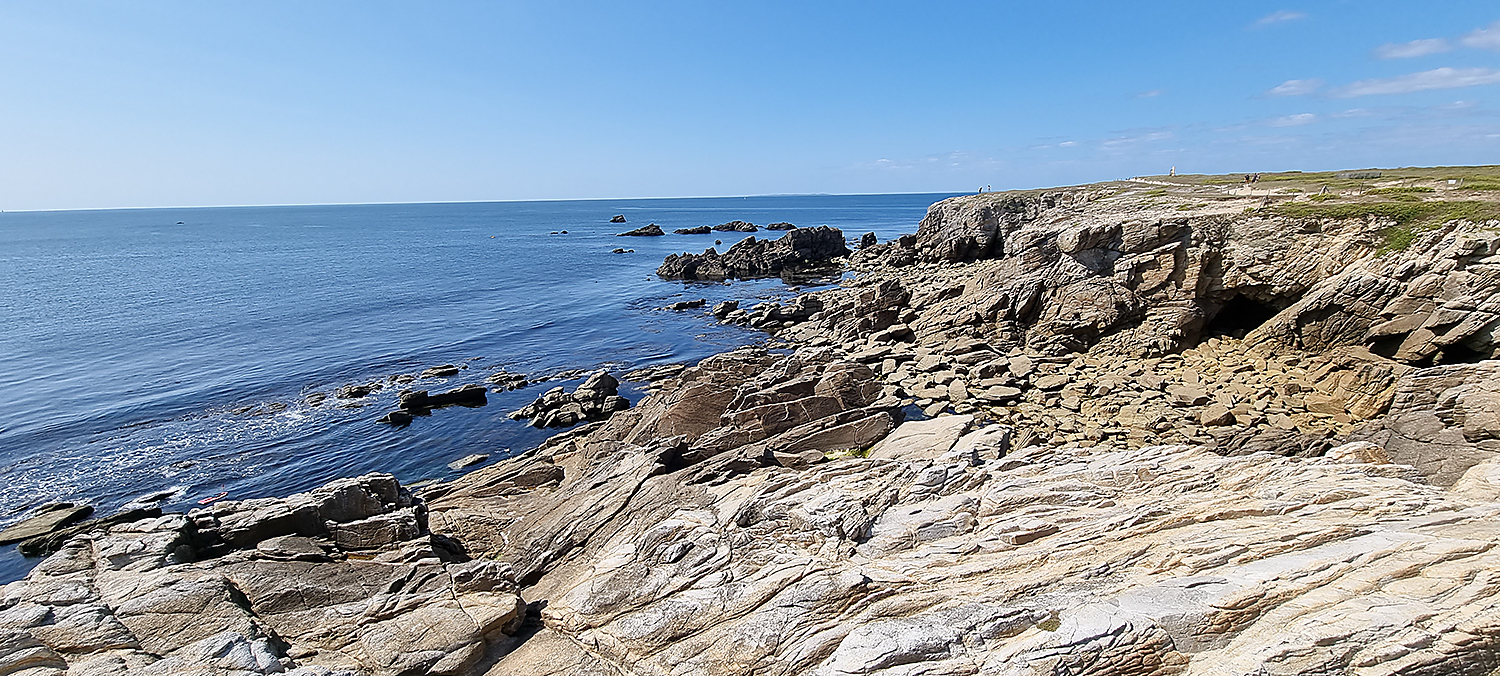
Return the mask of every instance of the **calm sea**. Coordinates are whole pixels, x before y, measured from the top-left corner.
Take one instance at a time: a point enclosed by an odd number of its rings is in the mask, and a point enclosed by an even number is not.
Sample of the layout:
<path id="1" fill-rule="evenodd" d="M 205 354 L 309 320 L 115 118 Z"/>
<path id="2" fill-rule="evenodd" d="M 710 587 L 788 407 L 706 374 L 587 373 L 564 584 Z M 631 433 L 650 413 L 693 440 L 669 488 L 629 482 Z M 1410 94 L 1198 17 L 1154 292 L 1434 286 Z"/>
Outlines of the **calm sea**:
<path id="1" fill-rule="evenodd" d="M 764 337 L 715 323 L 701 311 L 669 312 L 658 308 L 679 299 L 774 299 L 790 292 L 779 280 L 710 284 L 661 281 L 652 274 L 667 253 L 702 250 L 721 238 L 721 251 L 745 234 L 624 238 L 613 234 L 654 222 L 666 230 L 736 220 L 838 226 L 852 239 L 872 230 L 883 239 L 914 230 L 929 204 L 949 195 L 883 195 L 179 209 L 0 213 L 0 430 L 0 523 L 12 522 L 40 504 L 56 501 L 88 502 L 106 515 L 144 494 L 170 490 L 166 510 L 187 510 L 203 497 L 227 491 L 232 499 L 290 494 L 339 477 L 389 471 L 405 482 L 453 476 L 447 464 L 470 453 L 491 454 L 490 462 L 534 446 L 548 435 L 505 416 L 550 387 L 573 382 L 549 382 L 490 396 L 486 407 L 440 409 L 402 429 L 374 422 L 395 405 L 396 386 L 353 405 L 331 397 L 319 407 L 303 403 L 306 395 L 447 363 L 465 366 L 457 376 L 417 383 L 435 392 L 483 380 L 497 368 L 539 377 L 570 369 L 608 367 L 617 373 L 647 365 L 687 362 Z M 0 582 L 17 578 L 31 567 L 10 546 L 0 551 Z M 625 225 L 607 223 L 615 213 L 627 216 Z M 639 399 L 639 383 L 625 393 Z"/>

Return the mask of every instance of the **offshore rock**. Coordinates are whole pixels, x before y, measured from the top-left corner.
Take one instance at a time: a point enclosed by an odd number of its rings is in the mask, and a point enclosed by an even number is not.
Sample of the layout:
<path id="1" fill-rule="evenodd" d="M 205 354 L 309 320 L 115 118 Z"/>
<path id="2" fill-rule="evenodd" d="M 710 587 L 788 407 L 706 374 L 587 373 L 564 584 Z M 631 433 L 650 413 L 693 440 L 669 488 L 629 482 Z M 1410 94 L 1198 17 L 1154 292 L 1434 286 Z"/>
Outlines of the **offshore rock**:
<path id="1" fill-rule="evenodd" d="M 410 411 L 415 410 L 419 411 L 451 405 L 468 406 L 482 406 L 487 403 L 485 387 L 471 383 L 442 393 L 431 395 L 425 390 L 403 392 L 400 397 L 400 408 Z"/>
<path id="2" fill-rule="evenodd" d="M 673 230 L 674 234 L 709 234 L 714 230 L 709 226 L 703 225 L 705 226 L 698 226 Z"/>
<path id="3" fill-rule="evenodd" d="M 601 370 L 594 373 L 570 394 L 562 386 L 551 389 L 523 408 L 511 413 L 509 417 L 514 420 L 530 419 L 533 427 L 566 427 L 582 422 L 602 420 L 616 412 L 629 408 L 629 401 L 618 395 L 619 382 L 606 371 Z"/>
<path id="4" fill-rule="evenodd" d="M 660 227 L 653 223 L 633 230 L 617 234 L 617 236 L 662 236 L 665 234 Z"/>
<path id="5" fill-rule="evenodd" d="M 713 226 L 711 230 L 726 232 L 755 232 L 759 229 L 754 224 L 743 221 L 736 220 Z"/>
<path id="6" fill-rule="evenodd" d="M 715 280 L 773 276 L 827 264 L 828 260 L 849 254 L 841 230 L 824 226 L 813 228 L 800 228 L 789 232 L 776 241 L 761 240 L 751 237 L 734 244 L 721 256 L 713 247 L 700 254 L 670 254 L 656 272 L 664 279 L 698 279 Z"/>

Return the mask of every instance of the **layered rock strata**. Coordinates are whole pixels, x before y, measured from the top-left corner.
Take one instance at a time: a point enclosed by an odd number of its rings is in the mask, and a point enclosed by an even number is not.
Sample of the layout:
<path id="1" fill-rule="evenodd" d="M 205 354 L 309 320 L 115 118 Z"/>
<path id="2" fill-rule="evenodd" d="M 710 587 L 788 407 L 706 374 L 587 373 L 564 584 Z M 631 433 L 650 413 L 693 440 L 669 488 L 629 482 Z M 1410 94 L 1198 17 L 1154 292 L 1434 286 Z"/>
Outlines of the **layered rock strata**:
<path id="1" fill-rule="evenodd" d="M 424 506 L 387 474 L 336 481 L 315 491 L 286 498 L 219 502 L 209 508 L 134 522 L 75 537 L 22 581 L 7 585 L 0 600 L 0 669 L 29 676 L 72 674 L 211 675 L 289 674 L 323 676 L 472 673 L 484 666 L 487 650 L 512 640 L 525 609 L 506 570 L 494 563 L 470 560 L 455 543 L 427 531 Z"/>
<path id="2" fill-rule="evenodd" d="M 1493 674 L 1500 665 L 1500 418 L 1491 325 L 1500 238 L 1492 223 L 1447 219 L 1417 227 L 1376 217 L 1314 219 L 1274 209 L 1269 196 L 1141 182 L 961 197 L 934 205 L 917 234 L 843 253 L 862 274 L 842 287 L 752 307 L 716 306 L 713 317 L 774 333 L 781 342 L 651 372 L 653 391 L 639 403 L 411 498 L 385 476 L 346 481 L 288 501 L 233 503 L 77 536 L 4 595 L 0 658 L 43 674 L 64 673 L 399 673 L 619 675 L 1298 674 Z M 769 269 L 714 257 L 670 258 L 671 270 Z M 162 608 L 192 607 L 193 627 Z"/>

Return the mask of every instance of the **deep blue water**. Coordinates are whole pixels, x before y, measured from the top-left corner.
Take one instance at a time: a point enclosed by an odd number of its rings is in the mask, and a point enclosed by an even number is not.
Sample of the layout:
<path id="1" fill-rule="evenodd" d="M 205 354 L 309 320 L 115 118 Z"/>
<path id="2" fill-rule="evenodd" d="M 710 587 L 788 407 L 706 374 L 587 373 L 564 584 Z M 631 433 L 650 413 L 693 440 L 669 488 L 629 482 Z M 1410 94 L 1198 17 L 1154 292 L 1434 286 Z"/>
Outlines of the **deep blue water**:
<path id="1" fill-rule="evenodd" d="M 948 195 L 883 195 L 288 207 L 257 207 L 0 213 L 0 405 L 0 523 L 13 521 L 39 504 L 62 500 L 94 504 L 105 515 L 143 494 L 173 489 L 165 509 L 188 510 L 199 498 L 225 491 L 234 499 L 290 494 L 339 477 L 385 470 L 407 482 L 455 475 L 446 464 L 469 453 L 492 453 L 491 461 L 538 444 L 547 434 L 505 417 L 557 381 L 490 396 L 485 408 L 443 408 L 403 429 L 374 423 L 393 407 L 398 387 L 388 387 L 356 408 L 332 398 L 316 408 L 303 402 L 305 395 L 447 363 L 467 366 L 458 376 L 406 386 L 439 391 L 482 380 L 499 367 L 537 377 L 568 369 L 606 367 L 618 373 L 645 365 L 692 361 L 764 336 L 715 323 L 701 311 L 666 312 L 659 307 L 680 298 L 774 298 L 789 293 L 779 280 L 710 284 L 661 281 L 652 274 L 667 253 L 702 250 L 722 238 L 721 251 L 744 234 L 623 238 L 613 234 L 653 222 L 670 229 L 738 220 L 839 226 L 851 239 L 872 230 L 883 239 L 914 230 L 929 204 Z M 9 547 L 0 552 L 0 580 L 15 579 L 31 566 Z M 627 225 L 607 223 L 614 213 L 627 216 Z M 615 247 L 634 248 L 634 254 L 611 254 Z"/>

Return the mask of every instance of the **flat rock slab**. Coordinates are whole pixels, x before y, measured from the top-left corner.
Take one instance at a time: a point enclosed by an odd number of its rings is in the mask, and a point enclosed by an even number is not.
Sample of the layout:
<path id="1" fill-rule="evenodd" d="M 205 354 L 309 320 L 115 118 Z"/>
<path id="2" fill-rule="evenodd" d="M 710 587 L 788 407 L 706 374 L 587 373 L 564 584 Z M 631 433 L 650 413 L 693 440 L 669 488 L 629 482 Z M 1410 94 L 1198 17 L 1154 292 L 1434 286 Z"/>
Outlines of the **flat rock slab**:
<path id="1" fill-rule="evenodd" d="M 76 506 L 69 503 L 61 503 L 46 508 L 41 512 L 14 524 L 0 532 L 0 545 L 18 542 L 46 534 L 81 520 L 94 512 L 91 506 Z"/>
<path id="2" fill-rule="evenodd" d="M 927 420 L 905 422 L 898 426 L 889 436 L 874 447 L 869 454 L 869 458 L 882 459 L 915 460 L 937 459 L 949 451 L 972 423 L 973 415 L 954 415 L 938 417 Z"/>

